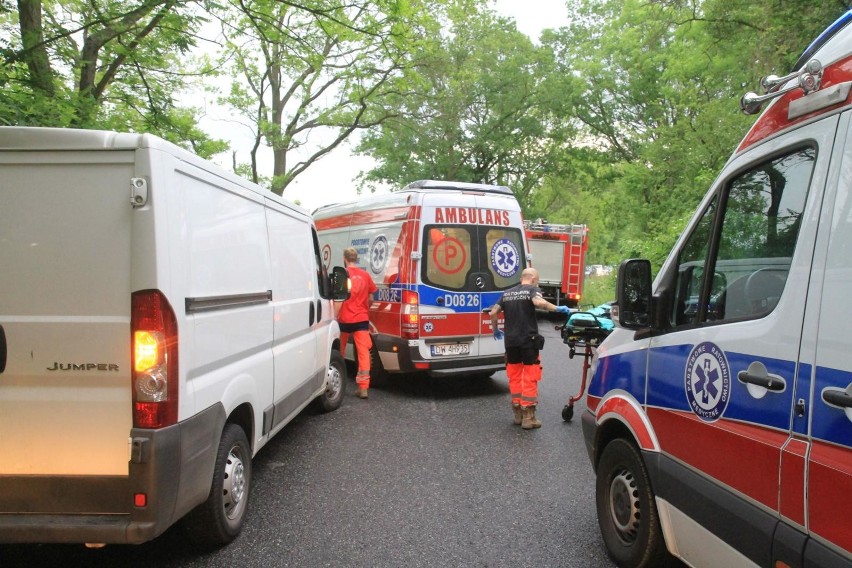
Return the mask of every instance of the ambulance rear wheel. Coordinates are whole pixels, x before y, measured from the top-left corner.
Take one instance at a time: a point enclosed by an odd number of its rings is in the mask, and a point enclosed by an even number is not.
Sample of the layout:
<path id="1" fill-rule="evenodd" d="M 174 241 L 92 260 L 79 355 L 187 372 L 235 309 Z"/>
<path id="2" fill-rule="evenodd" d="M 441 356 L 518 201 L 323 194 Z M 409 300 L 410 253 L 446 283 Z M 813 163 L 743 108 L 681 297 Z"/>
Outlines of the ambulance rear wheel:
<path id="1" fill-rule="evenodd" d="M 640 568 L 663 566 L 671 562 L 672 558 L 667 551 L 659 521 L 655 500 L 646 469 L 636 446 L 624 439 L 614 439 L 604 449 L 597 469 L 596 490 L 596 505 L 600 530 L 609 554 L 619 567 Z"/>
<path id="2" fill-rule="evenodd" d="M 235 424 L 227 424 L 223 431 L 216 458 L 210 492 L 206 501 L 188 514 L 183 524 L 193 542 L 203 547 L 219 547 L 230 543 L 240 534 L 248 507 L 249 493 L 252 478 L 251 449 L 243 429 Z"/>

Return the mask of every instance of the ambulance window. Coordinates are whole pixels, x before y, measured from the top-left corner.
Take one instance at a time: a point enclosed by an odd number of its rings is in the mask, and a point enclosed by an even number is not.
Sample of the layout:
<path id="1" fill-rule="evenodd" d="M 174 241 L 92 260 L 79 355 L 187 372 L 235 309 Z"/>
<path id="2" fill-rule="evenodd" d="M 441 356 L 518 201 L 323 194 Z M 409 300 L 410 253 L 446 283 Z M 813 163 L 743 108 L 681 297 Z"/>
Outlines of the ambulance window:
<path id="1" fill-rule="evenodd" d="M 425 252 L 423 260 L 424 272 L 423 277 L 426 282 L 441 288 L 453 290 L 463 290 L 466 284 L 468 275 L 474 262 L 471 244 L 471 231 L 475 230 L 476 226 L 452 226 L 432 225 L 425 228 Z"/>
<path id="2" fill-rule="evenodd" d="M 714 218 L 716 214 L 716 198 L 714 198 L 705 210 L 697 224 L 681 250 L 679 257 L 672 322 L 675 326 L 696 323 L 699 312 L 699 301 L 703 284 L 704 268 L 708 254 L 710 240 Z"/>
<path id="3" fill-rule="evenodd" d="M 771 312 L 777 304 L 785 286 L 800 227 L 817 150 L 809 147 L 763 163 L 737 177 L 730 183 L 715 265 L 716 272 L 723 275 L 727 281 L 725 289 L 719 296 L 719 309 L 715 314 L 715 319 L 724 320 L 746 317 L 761 317 Z"/>
<path id="4" fill-rule="evenodd" d="M 503 228 L 488 228 L 485 232 L 485 242 L 488 255 L 488 268 L 497 289 L 507 289 L 520 283 L 520 276 L 524 266 L 524 247 L 523 238 L 519 229 Z"/>
<path id="5" fill-rule="evenodd" d="M 715 229 L 716 199 L 712 202 L 681 249 L 674 293 L 672 323 L 676 326 L 696 323 L 762 317 L 771 312 L 777 304 L 784 289 L 800 226 L 816 154 L 815 148 L 804 148 L 760 164 L 733 179 L 726 187 L 721 229 Z M 716 256 L 708 259 L 712 234 L 718 235 Z M 708 266 L 713 278 L 706 284 Z"/>

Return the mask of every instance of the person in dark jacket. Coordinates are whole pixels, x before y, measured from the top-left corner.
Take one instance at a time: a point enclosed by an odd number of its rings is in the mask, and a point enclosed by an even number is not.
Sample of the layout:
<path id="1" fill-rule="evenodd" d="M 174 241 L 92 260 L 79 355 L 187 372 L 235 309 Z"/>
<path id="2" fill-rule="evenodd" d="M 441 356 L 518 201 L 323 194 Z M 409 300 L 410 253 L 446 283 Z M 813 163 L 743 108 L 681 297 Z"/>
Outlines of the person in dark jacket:
<path id="1" fill-rule="evenodd" d="M 552 312 L 569 313 L 568 306 L 557 306 L 544 299 L 537 285 L 539 278 L 538 270 L 528 267 L 522 272 L 520 284 L 504 292 L 499 300 L 490 310 L 492 328 L 495 340 L 504 340 L 506 355 L 506 366 L 514 416 L 514 424 L 521 425 L 523 429 L 540 428 L 541 422 L 534 416 L 538 400 L 538 384 L 542 376 L 542 371 L 539 352 L 543 345 L 543 338 L 539 333 L 536 315 L 536 309 Z M 504 332 L 498 328 L 498 313 L 504 312 Z"/>

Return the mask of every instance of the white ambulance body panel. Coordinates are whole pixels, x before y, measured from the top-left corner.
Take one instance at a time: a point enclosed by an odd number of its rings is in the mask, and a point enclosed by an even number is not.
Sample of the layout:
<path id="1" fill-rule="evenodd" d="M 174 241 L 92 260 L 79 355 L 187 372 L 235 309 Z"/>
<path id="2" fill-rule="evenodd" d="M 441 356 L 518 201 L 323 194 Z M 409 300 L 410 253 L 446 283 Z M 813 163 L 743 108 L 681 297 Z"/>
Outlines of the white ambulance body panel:
<path id="1" fill-rule="evenodd" d="M 245 511 L 252 456 L 313 399 L 330 411 L 341 403 L 344 368 L 338 351 L 339 334 L 313 223 L 307 212 L 154 136 L 93 131 L 0 127 L 0 335 L 0 451 L 7 457 L 0 464 L 0 542 L 60 542 L 137 543 L 152 539 L 190 511 L 194 533 L 201 541 L 223 544 L 239 534 Z M 227 462 L 239 465 L 229 471 L 228 499 L 215 484 Z M 230 444 L 230 455 L 219 452 L 219 443 Z M 220 508 L 219 520 L 204 524 Z"/>

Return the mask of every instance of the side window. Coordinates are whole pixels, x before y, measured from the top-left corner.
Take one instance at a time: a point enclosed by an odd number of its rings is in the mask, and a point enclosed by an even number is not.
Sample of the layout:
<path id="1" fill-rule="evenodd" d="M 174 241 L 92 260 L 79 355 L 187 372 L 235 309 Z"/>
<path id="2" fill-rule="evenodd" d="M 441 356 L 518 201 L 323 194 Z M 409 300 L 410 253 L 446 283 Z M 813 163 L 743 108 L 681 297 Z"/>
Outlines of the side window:
<path id="1" fill-rule="evenodd" d="M 325 299 L 330 299 L 332 295 L 330 284 L 325 266 L 322 260 L 317 234 L 315 228 L 312 228 L 312 237 L 314 254 L 315 258 L 314 263 L 316 268 L 317 288 L 321 297 Z"/>
<path id="2" fill-rule="evenodd" d="M 762 163 L 736 177 L 726 186 L 723 212 L 719 225 L 713 224 L 714 206 L 710 206 L 681 252 L 674 305 L 673 324 L 680 325 L 701 322 L 763 317 L 776 307 L 785 286 L 800 226 L 817 150 L 807 147 Z"/>
<path id="3" fill-rule="evenodd" d="M 675 290 L 675 299 L 673 306 L 672 323 L 676 325 L 691 324 L 697 321 L 699 309 L 699 298 L 701 294 L 705 264 L 707 260 L 714 219 L 717 210 L 715 197 L 705 210 L 695 228 L 681 250 L 679 255 L 677 280 Z"/>

